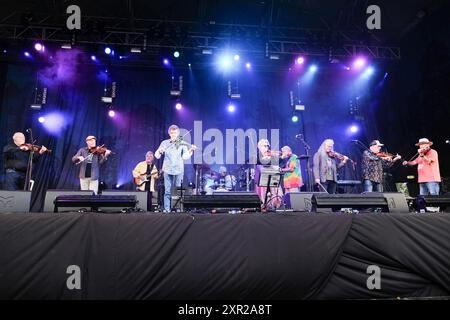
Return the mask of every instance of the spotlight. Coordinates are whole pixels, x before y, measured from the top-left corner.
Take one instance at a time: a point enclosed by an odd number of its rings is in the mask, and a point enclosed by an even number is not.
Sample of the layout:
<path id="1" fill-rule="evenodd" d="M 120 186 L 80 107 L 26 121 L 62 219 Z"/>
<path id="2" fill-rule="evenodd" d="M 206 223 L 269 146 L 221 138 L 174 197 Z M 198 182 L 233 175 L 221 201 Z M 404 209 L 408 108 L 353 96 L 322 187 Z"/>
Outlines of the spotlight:
<path id="1" fill-rule="evenodd" d="M 229 104 L 227 108 L 228 110 L 228 112 L 233 113 L 236 109 L 234 105 L 233 104 Z"/>
<path id="2" fill-rule="evenodd" d="M 25 51 L 24 54 L 25 57 L 30 58 L 31 56 L 31 54 L 27 51 Z"/>
<path id="3" fill-rule="evenodd" d="M 248 61 L 246 64 L 246 68 L 249 69 L 251 68 L 251 65 Z"/>
<path id="4" fill-rule="evenodd" d="M 45 121 L 45 117 L 41 116 L 38 118 L 39 123 L 44 123 Z"/>
<path id="5" fill-rule="evenodd" d="M 164 65 L 168 66 L 169 64 L 169 60 L 168 59 L 164 59 L 163 62 Z"/>
<path id="6" fill-rule="evenodd" d="M 108 55 L 112 54 L 112 49 L 109 47 L 105 47 L 104 51 L 106 55 L 107 54 Z"/>
<path id="7" fill-rule="evenodd" d="M 188 67 L 191 68 L 191 63 L 188 63 Z"/>
<path id="8" fill-rule="evenodd" d="M 317 70 L 317 66 L 315 65 L 311 65 L 309 69 L 311 72 L 316 72 Z"/>
<path id="9" fill-rule="evenodd" d="M 114 118 L 116 114 L 114 110 L 109 110 L 108 112 L 108 116 L 112 118 Z"/>
<path id="10" fill-rule="evenodd" d="M 354 125 L 351 125 L 349 129 L 351 133 L 357 133 L 359 130 L 358 126 Z"/>
<path id="11" fill-rule="evenodd" d="M 235 61 L 239 61 L 240 60 L 240 56 L 236 54 L 235 56 L 234 54 L 234 59 Z"/>
<path id="12" fill-rule="evenodd" d="M 91 55 L 90 59 L 93 61 L 96 61 L 97 59 L 95 55 Z"/>
<path id="13" fill-rule="evenodd" d="M 293 115 L 291 119 L 293 123 L 294 121 L 294 123 L 298 122 L 298 116 L 294 115 Z"/>
<path id="14" fill-rule="evenodd" d="M 361 69 L 366 63 L 366 60 L 363 58 L 357 58 L 354 62 L 353 64 L 353 68 L 357 69 Z"/>
<path id="15" fill-rule="evenodd" d="M 130 49 L 130 52 L 133 53 L 140 53 L 143 51 L 139 48 L 134 47 Z"/>
<path id="16" fill-rule="evenodd" d="M 179 58 L 180 57 L 180 53 L 177 51 L 176 50 L 173 54 L 173 55 L 175 58 Z"/>
<path id="17" fill-rule="evenodd" d="M 40 43 L 36 43 L 34 46 L 34 48 L 36 51 L 43 52 L 45 50 L 43 45 Z"/>
<path id="18" fill-rule="evenodd" d="M 296 59 L 296 63 L 299 65 L 303 64 L 305 60 L 304 57 L 299 57 Z"/>
<path id="19" fill-rule="evenodd" d="M 372 75 L 374 72 L 375 71 L 373 67 L 372 68 L 371 66 L 367 68 L 365 72 L 368 74 L 366 75 Z"/>
<path id="20" fill-rule="evenodd" d="M 178 102 L 179 103 L 176 103 L 175 107 L 177 110 L 181 110 L 182 108 L 182 104 Z"/>
<path id="21" fill-rule="evenodd" d="M 62 44 L 61 47 L 63 49 L 69 50 L 72 49 L 72 45 L 69 43 L 65 43 L 67 44 Z"/>

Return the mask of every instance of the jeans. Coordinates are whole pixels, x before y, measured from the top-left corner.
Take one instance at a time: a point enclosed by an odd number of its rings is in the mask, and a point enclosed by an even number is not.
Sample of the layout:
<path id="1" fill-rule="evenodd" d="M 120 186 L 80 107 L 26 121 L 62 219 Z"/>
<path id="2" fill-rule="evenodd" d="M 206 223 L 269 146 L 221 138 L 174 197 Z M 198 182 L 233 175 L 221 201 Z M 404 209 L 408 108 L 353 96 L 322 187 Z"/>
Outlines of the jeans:
<path id="1" fill-rule="evenodd" d="M 381 183 L 374 182 L 370 180 L 366 179 L 364 181 L 364 192 L 383 192 L 383 188 Z"/>
<path id="2" fill-rule="evenodd" d="M 15 171 L 11 169 L 7 169 L 6 171 L 5 180 L 5 190 L 13 191 L 18 190 L 24 190 L 25 181 L 26 173 L 22 172 Z"/>
<path id="3" fill-rule="evenodd" d="M 164 174 L 164 185 L 165 189 L 164 198 L 164 211 L 166 212 L 170 212 L 171 210 L 171 196 L 172 188 L 175 187 L 181 187 L 182 180 L 183 176 L 183 174 L 176 175 L 172 175 L 165 173 Z"/>
<path id="4" fill-rule="evenodd" d="M 420 191 L 420 195 L 439 195 L 440 189 L 439 182 L 426 182 L 424 183 L 419 183 Z"/>

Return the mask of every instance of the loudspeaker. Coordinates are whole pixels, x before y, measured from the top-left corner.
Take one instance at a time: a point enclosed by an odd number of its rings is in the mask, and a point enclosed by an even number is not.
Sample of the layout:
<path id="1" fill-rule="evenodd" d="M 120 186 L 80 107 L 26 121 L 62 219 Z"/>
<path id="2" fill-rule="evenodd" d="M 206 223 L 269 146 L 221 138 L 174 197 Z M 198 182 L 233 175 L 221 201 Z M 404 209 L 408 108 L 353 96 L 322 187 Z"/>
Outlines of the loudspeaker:
<path id="1" fill-rule="evenodd" d="M 59 207 L 72 207 L 89 208 L 96 212 L 101 208 L 113 208 L 115 209 L 109 212 L 122 212 L 122 208 L 134 210 L 136 209 L 137 200 L 135 195 L 60 195 L 55 199 L 54 204 L 54 212 L 58 212 Z"/>
<path id="2" fill-rule="evenodd" d="M 312 211 L 321 211 L 317 209 L 340 209 L 344 208 L 359 209 L 381 208 L 383 212 L 400 213 L 408 213 L 409 211 L 405 196 L 401 193 L 384 193 L 368 192 L 370 193 L 356 194 L 314 194 L 312 198 Z"/>
<path id="3" fill-rule="evenodd" d="M 450 194 L 444 194 L 446 195 L 434 196 L 430 195 L 426 196 L 418 196 L 415 200 L 415 206 L 418 211 L 428 211 L 426 207 L 439 207 L 440 212 L 450 212 Z"/>
<path id="4" fill-rule="evenodd" d="M 27 213 L 30 211 L 31 191 L 10 191 L 0 190 L 0 213 Z"/>
<path id="5" fill-rule="evenodd" d="M 252 192 L 224 192 L 222 193 L 216 193 L 212 195 L 188 195 L 184 196 L 183 202 L 184 208 L 198 208 L 196 209 L 205 208 L 215 209 L 220 208 L 228 208 L 251 209 L 260 210 L 261 204 L 259 197 L 256 193 Z"/>
<path id="6" fill-rule="evenodd" d="M 294 211 L 311 212 L 312 210 L 312 203 L 311 201 L 313 194 L 327 194 L 329 193 L 319 192 L 293 192 L 289 193 L 286 193 L 285 198 L 286 207 L 293 210 Z"/>
<path id="7" fill-rule="evenodd" d="M 63 195 L 92 195 L 93 191 L 68 190 L 66 190 L 48 189 L 46 193 L 45 200 L 44 208 L 43 212 L 54 212 L 54 201 L 58 196 Z M 63 211 L 72 212 L 77 211 L 81 208 L 79 207 L 66 207 L 59 211 L 61 212 L 65 212 Z"/>
<path id="8" fill-rule="evenodd" d="M 135 196 L 137 201 L 136 208 L 136 209 L 140 210 L 147 211 L 147 192 L 137 191 L 128 191 L 110 190 L 106 190 L 102 192 L 102 195 L 109 196 Z M 125 207 L 121 207 L 123 208 L 115 208 L 115 210 L 117 210 L 128 209 Z M 108 209 L 102 208 L 100 210 L 104 211 Z"/>

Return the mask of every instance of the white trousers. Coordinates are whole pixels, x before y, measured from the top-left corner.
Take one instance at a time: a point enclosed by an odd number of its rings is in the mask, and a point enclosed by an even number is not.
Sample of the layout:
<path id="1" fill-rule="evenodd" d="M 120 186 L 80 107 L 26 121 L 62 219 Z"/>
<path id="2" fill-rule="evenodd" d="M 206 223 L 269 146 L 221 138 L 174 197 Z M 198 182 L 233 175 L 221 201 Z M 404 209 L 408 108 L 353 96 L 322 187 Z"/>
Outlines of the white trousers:
<path id="1" fill-rule="evenodd" d="M 81 190 L 90 190 L 94 191 L 95 194 L 98 194 L 99 180 L 91 180 L 91 178 L 80 178 L 80 184 Z"/>

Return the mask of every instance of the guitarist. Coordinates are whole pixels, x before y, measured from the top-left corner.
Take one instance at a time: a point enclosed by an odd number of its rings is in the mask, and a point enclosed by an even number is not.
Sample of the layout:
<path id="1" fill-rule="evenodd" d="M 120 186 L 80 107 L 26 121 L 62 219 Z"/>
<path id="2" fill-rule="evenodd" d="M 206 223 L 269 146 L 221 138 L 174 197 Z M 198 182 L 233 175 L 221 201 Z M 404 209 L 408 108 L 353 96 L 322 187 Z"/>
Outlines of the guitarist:
<path id="1" fill-rule="evenodd" d="M 154 156 L 153 152 L 149 151 L 146 154 L 145 161 L 139 162 L 136 166 L 132 172 L 134 178 L 134 182 L 138 191 L 147 191 L 147 211 L 151 211 L 152 207 L 152 195 L 155 190 L 155 179 L 159 179 L 159 173 L 157 168 L 153 162 L 154 160 Z"/>

